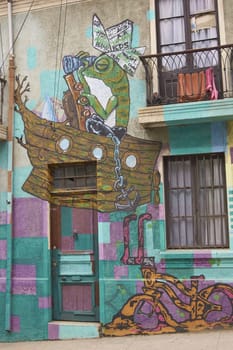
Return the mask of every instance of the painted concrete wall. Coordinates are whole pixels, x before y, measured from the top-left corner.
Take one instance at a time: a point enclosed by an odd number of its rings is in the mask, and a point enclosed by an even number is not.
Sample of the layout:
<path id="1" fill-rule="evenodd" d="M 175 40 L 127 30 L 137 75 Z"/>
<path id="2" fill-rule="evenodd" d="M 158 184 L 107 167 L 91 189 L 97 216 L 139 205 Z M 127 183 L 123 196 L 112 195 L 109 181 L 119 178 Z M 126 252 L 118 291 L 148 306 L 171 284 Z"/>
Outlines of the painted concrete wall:
<path id="1" fill-rule="evenodd" d="M 220 324 L 227 326 L 232 323 L 232 282 L 229 274 L 232 268 L 232 238 L 231 215 L 229 215 L 230 227 L 230 250 L 220 250 L 172 251 L 166 250 L 165 225 L 163 191 L 163 175 L 161 181 L 161 200 L 158 206 L 147 205 L 146 211 L 152 214 L 152 219 L 146 225 L 145 239 L 146 255 L 155 258 L 156 272 L 150 273 L 143 266 L 141 272 L 144 277 L 148 276 L 148 282 L 139 279 L 132 291 L 127 280 L 132 278 L 132 274 L 134 270 L 133 278 L 137 279 L 137 273 L 140 277 L 140 268 L 129 266 L 114 268 L 115 272 L 120 270 L 125 279 L 118 282 L 115 279 L 117 293 L 109 297 L 111 282 L 106 282 L 105 299 L 110 301 L 106 303 L 105 320 L 110 323 L 104 326 L 106 334 L 115 334 L 119 335 L 144 333 L 142 334 L 150 334 L 207 328 L 212 328 Z M 221 151 L 226 153 L 228 181 L 229 214 L 231 213 L 232 183 L 232 166 L 230 152 L 232 140 L 231 123 L 227 126 L 223 123 L 208 124 L 185 126 L 180 126 L 169 128 L 166 142 L 164 141 L 158 164 L 162 175 L 162 156 L 170 154 L 190 154 Z M 192 320 L 188 309 L 179 308 L 176 304 L 176 297 L 165 288 L 166 280 L 170 280 L 175 285 L 173 289 L 180 300 L 184 300 L 184 295 L 181 291 L 183 286 L 190 288 L 191 284 L 191 276 L 201 276 L 197 288 L 201 294 L 204 290 L 208 299 L 225 304 L 221 312 L 212 312 L 206 317 L 200 316 Z M 110 320 L 116 304 L 115 300 L 119 300 L 123 305 L 120 311 L 116 310 L 114 319 Z M 149 285 L 154 287 L 154 300 L 146 290 Z M 155 278 L 164 280 L 164 287 L 157 282 Z M 225 312 L 230 307 L 229 318 Z M 159 297 L 158 291 L 164 291 Z M 231 299 L 225 298 L 225 292 Z M 184 282 L 179 286 L 179 280 Z M 107 310 L 112 310 L 109 316 Z"/>
<path id="2" fill-rule="evenodd" d="M 48 321 L 52 320 L 51 311 L 51 293 L 50 260 L 49 203 L 23 190 L 23 186 L 32 171 L 32 165 L 25 148 L 17 142 L 17 138 L 25 140 L 25 126 L 20 114 L 16 113 L 14 119 L 14 158 L 13 181 L 13 226 L 8 211 L 8 161 L 11 149 L 6 141 L 0 144 L 1 171 L 0 226 L 1 237 L 0 242 L 0 273 L 1 310 L 0 328 L 1 340 L 44 339 L 48 338 Z M 30 93 L 27 93 L 29 99 L 27 107 L 40 116 L 46 108 L 44 113 L 48 116 L 47 106 L 52 99 L 60 101 L 67 86 L 63 76 L 64 72 L 61 65 L 61 58 L 66 55 L 75 55 L 82 50 L 94 55 L 98 52 L 92 47 L 92 17 L 96 13 L 100 16 L 106 28 L 128 19 L 135 23 L 131 43 L 133 48 L 142 45 L 142 37 L 144 37 L 143 46 L 149 47 L 149 39 L 147 35 L 149 24 L 147 18 L 148 4 L 143 1 L 138 3 L 137 11 L 132 11 L 134 4 L 132 0 L 125 9 L 124 0 L 111 3 L 104 1 L 97 2 L 85 2 L 68 6 L 66 14 L 64 8 L 55 7 L 51 9 L 31 12 L 22 28 L 22 24 L 26 16 L 26 11 L 13 16 L 14 38 L 18 37 L 14 46 L 16 73 L 23 77 L 27 74 L 30 85 Z M 145 97 L 144 83 L 141 78 L 141 68 L 140 66 L 131 82 L 132 86 L 130 98 L 135 101 L 130 111 L 130 115 L 135 117 L 137 112 L 137 106 L 144 103 Z M 8 250 L 11 232 L 13 236 L 12 261 L 12 281 L 10 302 L 11 306 L 10 315 L 5 310 L 7 295 L 9 266 L 11 254 Z M 6 57 L 3 68 L 8 75 L 8 25 L 6 17 L 1 17 L 1 30 L 4 37 L 3 44 L 3 52 Z M 8 90 L 8 85 L 5 92 L 5 118 L 7 112 Z M 65 112 L 59 108 L 58 118 L 63 118 Z M 9 322 L 11 327 L 6 327 Z M 59 28 L 59 17 L 61 21 Z"/>
<path id="3" fill-rule="evenodd" d="M 13 226 L 9 219 L 7 208 L 7 185 L 9 148 L 7 143 L 0 143 L 0 295 L 0 309 L 5 310 L 9 272 L 9 246 L 11 230 L 13 235 L 12 262 L 11 310 L 9 315 L 4 310 L 0 319 L 0 340 L 7 341 L 30 339 L 44 339 L 55 337 L 52 333 L 48 335 L 48 322 L 52 320 L 50 253 L 49 203 L 65 204 L 49 195 L 49 176 L 46 168 L 48 163 L 98 159 L 97 173 L 103 175 L 107 167 L 110 180 L 99 180 L 97 201 L 100 302 L 100 321 L 105 335 L 146 334 L 213 328 L 220 325 L 227 327 L 232 324 L 233 309 L 232 250 L 232 155 L 233 133 L 232 122 L 207 123 L 145 131 L 137 124 L 137 109 L 145 106 L 145 84 L 142 66 L 137 59 L 139 53 L 150 51 L 150 29 L 151 15 L 148 1 L 130 1 L 112 1 L 87 2 L 68 6 L 66 11 L 57 7 L 48 11 L 35 11 L 30 14 L 15 44 L 16 73 L 20 75 L 17 86 L 16 103 L 18 110 L 14 119 Z M 217 151 L 225 152 L 226 160 L 230 239 L 230 249 L 224 250 L 186 251 L 166 251 L 162 155 L 204 153 Z M 81 132 L 70 122 L 69 128 L 63 124 L 67 117 L 62 101 L 63 93 L 67 88 L 66 77 L 75 72 L 61 65 L 61 59 L 68 55 L 72 58 L 78 57 L 76 71 L 83 74 L 74 75 L 82 86 L 80 95 L 88 100 L 83 108 L 89 119 L 88 128 Z M 210 303 L 219 306 L 208 314 L 201 311 L 191 318 L 191 299 L 195 297 L 205 298 L 204 306 Z M 113 92 L 103 109 L 103 93 L 99 95 L 100 105 L 95 98 L 98 90 L 102 91 L 103 80 Z M 14 16 L 14 30 L 16 36 L 25 17 L 24 13 Z M 110 33 L 119 32 L 122 25 L 129 28 L 112 43 Z M 105 65 L 103 76 L 92 71 L 97 61 Z M 108 48 L 109 39 L 111 44 L 120 45 L 127 43 L 127 53 L 120 47 L 114 51 Z M 101 145 L 96 153 L 89 150 L 91 143 Z M 199 276 L 196 287 L 191 290 L 192 276 Z M 117 73 L 107 74 L 107 63 L 116 69 Z M 22 80 L 27 75 L 31 90 L 23 92 L 27 82 Z M 116 121 L 107 123 L 107 119 L 114 112 Z M 121 207 L 118 198 L 126 200 L 127 207 Z M 170 290 L 165 287 L 168 280 L 172 281 L 173 286 Z M 66 143 L 62 143 L 63 131 L 67 130 Z M 83 201 L 77 200 L 74 205 L 83 208 Z M 10 316 L 10 331 L 6 331 L 6 323 Z M 6 33 L 7 20 L 3 17 L 3 26 Z M 187 304 L 183 309 L 179 307 L 180 300 Z M 28 104 L 24 105 L 25 94 L 29 97 Z M 90 82 L 93 78 L 97 79 L 92 87 Z M 148 288 L 154 290 L 154 294 L 148 293 Z M 101 53 L 105 61 L 98 59 Z M 161 296 L 158 290 L 166 290 Z M 120 165 L 123 171 L 115 170 Z M 83 50 L 89 54 L 82 56 Z M 86 136 L 84 148 L 82 141 Z M 158 285 L 157 278 L 163 283 Z"/>
<path id="4" fill-rule="evenodd" d="M 230 18 L 232 14 L 233 10 L 233 5 L 231 1 L 223 1 L 223 7 L 225 22 L 225 28 L 226 42 L 227 44 L 231 42 L 231 38 L 233 33 L 233 30 L 231 24 Z"/>

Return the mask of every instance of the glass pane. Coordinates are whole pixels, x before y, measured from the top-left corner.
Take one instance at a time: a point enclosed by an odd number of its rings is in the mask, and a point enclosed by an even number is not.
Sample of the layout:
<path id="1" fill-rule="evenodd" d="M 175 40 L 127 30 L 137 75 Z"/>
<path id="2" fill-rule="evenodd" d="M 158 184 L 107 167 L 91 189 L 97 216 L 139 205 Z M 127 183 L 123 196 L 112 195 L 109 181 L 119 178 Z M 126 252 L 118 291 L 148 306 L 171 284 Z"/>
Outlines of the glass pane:
<path id="1" fill-rule="evenodd" d="M 191 192 L 190 190 L 186 191 L 182 190 L 184 191 L 180 191 L 178 200 L 179 204 L 179 215 L 182 216 L 192 216 L 192 205 L 191 196 Z"/>
<path id="2" fill-rule="evenodd" d="M 215 189 L 213 195 L 214 200 L 213 201 L 213 210 L 215 215 L 219 215 L 223 214 L 223 191 L 220 189 Z"/>
<path id="3" fill-rule="evenodd" d="M 209 186 L 211 186 L 212 182 L 212 164 L 211 159 L 205 159 L 205 156 L 203 156 L 203 158 L 198 160 L 198 170 L 200 185 L 201 188 Z"/>
<path id="4" fill-rule="evenodd" d="M 86 178 L 84 177 L 80 177 L 76 179 L 77 188 L 78 187 L 86 187 Z"/>
<path id="5" fill-rule="evenodd" d="M 169 162 L 169 171 L 170 175 L 169 177 L 170 187 L 186 188 L 191 186 L 191 164 L 190 160 L 186 159 L 171 159 Z"/>
<path id="6" fill-rule="evenodd" d="M 55 167 L 57 168 L 53 168 L 52 173 L 53 171 L 53 176 L 56 178 L 65 176 L 64 175 L 64 168 L 62 167 L 58 168 L 60 167 Z"/>
<path id="7" fill-rule="evenodd" d="M 223 176 L 224 166 L 223 159 L 219 158 L 215 158 L 213 161 L 213 177 L 214 181 L 213 181 L 215 186 L 222 185 L 223 183 Z"/>
<path id="8" fill-rule="evenodd" d="M 178 186 L 178 167 L 176 161 L 170 160 L 169 163 L 168 168 L 169 166 L 169 184 L 170 188 L 177 188 Z"/>
<path id="9" fill-rule="evenodd" d="M 225 232 L 224 225 L 225 227 L 224 223 L 224 219 L 220 217 L 216 217 L 215 220 L 215 229 L 216 233 L 215 237 L 216 245 L 220 246 L 224 244 L 223 237 L 225 237 L 221 234 L 224 232 Z"/>
<path id="10" fill-rule="evenodd" d="M 198 168 L 199 166 L 199 171 L 200 185 L 201 187 L 214 186 L 223 186 L 223 176 L 224 166 L 223 159 L 218 156 L 213 156 L 213 158 L 211 158 L 203 156 L 203 159 L 199 159 Z"/>
<path id="11" fill-rule="evenodd" d="M 86 183 L 88 188 L 89 187 L 96 187 L 96 177 L 88 177 Z"/>
<path id="12" fill-rule="evenodd" d="M 211 225 L 211 221 L 209 218 L 201 217 L 199 223 L 199 231 L 200 229 L 199 237 L 199 241 L 200 247 L 204 246 L 209 246 L 210 244 L 210 233 L 211 231 L 213 233 L 212 237 L 214 237 L 214 236 L 213 225 Z M 211 230 L 212 228 L 212 231 Z"/>
<path id="13" fill-rule="evenodd" d="M 212 28 L 208 29 L 204 29 L 192 32 L 192 36 L 193 48 L 198 49 L 196 48 L 201 48 L 217 46 L 217 39 L 216 41 L 217 35 L 217 29 L 215 28 Z M 198 43 L 195 42 L 200 42 L 198 41 L 202 42 L 202 46 L 196 44 Z M 204 45 L 205 41 L 207 43 L 205 47 Z"/>
<path id="14" fill-rule="evenodd" d="M 75 174 L 75 170 L 73 166 L 71 166 L 63 168 L 65 169 L 65 176 L 68 176 L 73 177 Z"/>
<path id="15" fill-rule="evenodd" d="M 207 217 L 205 218 L 201 218 L 200 221 L 200 246 L 207 247 L 222 247 L 227 245 L 227 231 L 226 222 L 224 218 L 222 217 Z"/>
<path id="16" fill-rule="evenodd" d="M 64 187 L 69 188 L 74 188 L 75 186 L 75 180 L 72 176 L 71 178 L 66 178 L 64 181 Z"/>
<path id="17" fill-rule="evenodd" d="M 64 185 L 64 179 L 55 179 L 53 184 L 55 188 L 62 188 Z"/>
<path id="18" fill-rule="evenodd" d="M 169 215 L 173 217 L 176 216 L 178 216 L 178 192 L 179 191 L 173 190 L 169 192 L 169 203 L 170 211 Z"/>
<path id="19" fill-rule="evenodd" d="M 187 247 L 193 247 L 195 245 L 194 236 L 194 235 L 193 218 L 187 218 L 186 221 L 187 240 Z M 182 247 L 185 248 L 185 247 L 186 246 Z"/>
<path id="20" fill-rule="evenodd" d="M 221 222 L 221 231 L 218 230 L 217 233 L 217 242 L 219 242 L 220 238 L 223 246 L 228 246 L 228 236 L 227 219 L 223 219 Z"/>
<path id="21" fill-rule="evenodd" d="M 76 176 L 85 176 L 86 174 L 86 169 L 84 165 L 77 165 L 76 168 Z"/>
<path id="22" fill-rule="evenodd" d="M 170 247 L 178 248 L 180 245 L 180 237 L 179 220 L 177 219 L 173 219 L 170 221 L 171 227 L 169 227 L 169 233 Z"/>
<path id="23" fill-rule="evenodd" d="M 185 193 L 185 200 L 184 198 L 185 204 L 185 211 L 186 209 L 185 215 L 187 216 L 191 216 L 193 215 L 192 200 L 192 191 L 190 190 L 186 190 Z"/>
<path id="24" fill-rule="evenodd" d="M 184 19 L 185 18 L 177 18 L 173 19 L 170 19 L 161 21 L 160 25 L 161 35 L 161 45 L 167 45 L 177 43 L 183 43 L 185 40 Z M 177 48 L 176 51 L 178 51 Z"/>
<path id="25" fill-rule="evenodd" d="M 182 247 L 186 247 L 187 245 L 187 238 L 188 232 L 187 228 L 188 230 L 186 219 L 182 218 L 181 220 L 180 218 L 180 229 L 179 227 L 180 233 L 180 246 Z"/>
<path id="26" fill-rule="evenodd" d="M 87 164 L 86 169 L 86 174 L 89 175 L 96 175 L 96 165 L 94 164 Z"/>
<path id="27" fill-rule="evenodd" d="M 206 215 L 213 215 L 211 216 L 218 215 L 222 215 L 224 212 L 224 193 L 223 189 L 207 189 L 203 190 L 200 190 L 199 195 L 199 206 L 200 214 L 201 216 Z"/>
<path id="28" fill-rule="evenodd" d="M 160 0 L 159 4 L 159 8 L 160 18 L 165 18 L 178 16 L 182 16 L 184 12 L 183 7 L 183 0 Z"/>
<path id="29" fill-rule="evenodd" d="M 177 219 L 172 219 L 171 221 L 170 236 L 170 247 L 175 248 L 181 248 L 192 247 L 194 243 L 193 225 L 192 218 L 184 218 L 179 220 Z"/>
<path id="30" fill-rule="evenodd" d="M 207 232 L 206 233 L 206 238 L 205 245 L 214 246 L 216 245 L 215 236 L 216 238 L 216 232 L 215 219 L 213 218 L 209 218 L 208 223 L 209 227 L 209 231 Z M 208 243 L 209 241 L 209 245 Z"/>
<path id="31" fill-rule="evenodd" d="M 207 11 L 211 11 L 215 10 L 214 1 L 215 0 L 190 0 L 190 13 L 193 14 L 194 14 Z M 188 0 L 184 0 L 186 1 Z"/>

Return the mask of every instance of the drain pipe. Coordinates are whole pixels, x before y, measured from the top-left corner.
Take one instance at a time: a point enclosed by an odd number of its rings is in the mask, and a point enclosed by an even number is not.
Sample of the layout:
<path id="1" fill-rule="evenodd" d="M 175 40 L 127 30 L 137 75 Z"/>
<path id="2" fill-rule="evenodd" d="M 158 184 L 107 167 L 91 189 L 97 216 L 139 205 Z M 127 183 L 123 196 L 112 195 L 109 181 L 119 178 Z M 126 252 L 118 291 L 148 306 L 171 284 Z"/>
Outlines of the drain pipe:
<path id="1" fill-rule="evenodd" d="M 8 103 L 8 134 L 7 138 L 8 152 L 8 177 L 7 181 L 8 185 L 7 196 L 7 228 L 8 226 L 7 235 L 7 250 L 6 273 L 6 291 L 5 314 L 5 330 L 11 332 L 11 320 L 12 298 L 12 256 L 13 252 L 12 250 L 13 228 L 13 173 L 14 151 L 14 141 L 13 137 L 14 129 L 14 93 L 15 71 L 15 67 L 13 49 L 13 36 L 12 13 L 12 0 L 8 0 L 8 18 L 9 40 L 9 50 L 10 56 L 9 60 L 8 89 L 9 98 Z"/>
<path id="2" fill-rule="evenodd" d="M 9 50 L 10 56 L 13 56 L 13 31 L 12 14 L 12 4 L 13 0 L 7 0 L 8 2 L 8 25 L 9 41 Z"/>

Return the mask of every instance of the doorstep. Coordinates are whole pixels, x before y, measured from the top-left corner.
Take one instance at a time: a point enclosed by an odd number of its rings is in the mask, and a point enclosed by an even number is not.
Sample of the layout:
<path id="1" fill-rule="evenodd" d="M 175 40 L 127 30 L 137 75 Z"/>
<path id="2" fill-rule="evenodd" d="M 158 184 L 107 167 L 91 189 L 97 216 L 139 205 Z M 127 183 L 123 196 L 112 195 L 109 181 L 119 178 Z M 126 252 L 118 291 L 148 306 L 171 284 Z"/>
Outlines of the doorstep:
<path id="1" fill-rule="evenodd" d="M 101 327 L 100 323 L 94 322 L 79 322 L 59 321 L 52 321 L 48 323 L 48 340 L 62 340 L 67 339 L 90 338 L 99 338 L 101 335 Z"/>

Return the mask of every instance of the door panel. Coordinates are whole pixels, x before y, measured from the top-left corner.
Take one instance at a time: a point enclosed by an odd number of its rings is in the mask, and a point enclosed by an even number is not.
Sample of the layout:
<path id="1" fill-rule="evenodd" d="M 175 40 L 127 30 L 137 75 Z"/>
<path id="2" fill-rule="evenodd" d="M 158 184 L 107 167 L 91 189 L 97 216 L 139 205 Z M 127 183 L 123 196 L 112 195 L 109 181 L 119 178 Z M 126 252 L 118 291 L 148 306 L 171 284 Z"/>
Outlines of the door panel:
<path id="1" fill-rule="evenodd" d="M 62 306 L 64 311 L 67 312 L 71 312 L 74 310 L 80 310 L 84 312 L 91 312 L 92 310 L 91 296 L 92 294 L 91 285 L 87 285 L 83 284 L 85 285 L 63 285 L 62 288 Z M 78 294 L 79 298 L 76 298 Z"/>
<path id="2" fill-rule="evenodd" d="M 52 254 L 53 290 L 53 316 L 55 320 L 98 321 L 98 267 L 97 244 L 97 212 L 93 209 L 80 209 L 61 206 L 51 206 L 51 213 L 52 245 L 53 249 Z"/>

